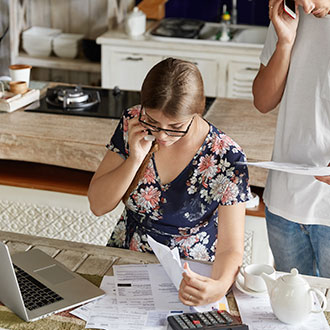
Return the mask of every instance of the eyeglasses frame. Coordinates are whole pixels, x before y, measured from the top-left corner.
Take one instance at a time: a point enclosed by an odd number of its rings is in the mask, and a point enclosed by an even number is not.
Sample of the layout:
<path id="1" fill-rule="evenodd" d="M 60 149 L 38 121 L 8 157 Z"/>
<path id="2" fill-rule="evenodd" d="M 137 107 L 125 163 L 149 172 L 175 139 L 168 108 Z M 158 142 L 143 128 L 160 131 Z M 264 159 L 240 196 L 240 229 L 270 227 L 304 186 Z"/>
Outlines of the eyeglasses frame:
<path id="1" fill-rule="evenodd" d="M 141 119 L 142 113 L 143 110 L 145 113 L 146 114 L 145 110 L 142 106 L 141 109 L 138 120 L 142 125 L 146 125 L 147 127 L 145 128 L 149 127 L 155 130 L 154 132 L 157 132 L 164 131 L 167 136 L 176 137 L 184 137 L 188 132 L 193 121 L 195 116 L 192 118 L 186 130 L 184 131 L 177 130 L 165 129 L 159 127 L 146 122 Z M 171 135 L 167 134 L 167 132 L 180 133 L 180 135 Z"/>

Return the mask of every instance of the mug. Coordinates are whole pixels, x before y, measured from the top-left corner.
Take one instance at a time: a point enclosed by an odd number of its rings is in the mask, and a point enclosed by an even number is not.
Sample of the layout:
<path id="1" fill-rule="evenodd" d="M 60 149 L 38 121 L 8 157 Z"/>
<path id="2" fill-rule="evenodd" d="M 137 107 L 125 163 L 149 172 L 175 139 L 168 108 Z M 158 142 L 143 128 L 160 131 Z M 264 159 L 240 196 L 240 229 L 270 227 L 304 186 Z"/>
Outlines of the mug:
<path id="1" fill-rule="evenodd" d="M 9 82 L 9 87 L 11 92 L 15 94 L 22 94 L 26 92 L 28 88 L 27 85 L 26 81 L 13 81 Z"/>
<path id="2" fill-rule="evenodd" d="M 12 79 L 12 81 L 25 81 L 27 85 L 28 88 L 29 84 L 30 78 L 30 73 L 32 66 L 28 65 L 20 64 L 16 64 L 14 65 L 10 65 L 9 67 L 10 75 Z"/>
<path id="3" fill-rule="evenodd" d="M 266 285 L 262 277 L 260 276 L 263 272 L 275 278 L 275 270 L 272 266 L 265 264 L 250 264 L 250 265 L 244 267 L 244 268 L 240 267 L 240 273 L 243 277 L 244 281 L 244 286 L 248 289 L 253 291 L 258 292 L 266 291 L 267 289 Z"/>

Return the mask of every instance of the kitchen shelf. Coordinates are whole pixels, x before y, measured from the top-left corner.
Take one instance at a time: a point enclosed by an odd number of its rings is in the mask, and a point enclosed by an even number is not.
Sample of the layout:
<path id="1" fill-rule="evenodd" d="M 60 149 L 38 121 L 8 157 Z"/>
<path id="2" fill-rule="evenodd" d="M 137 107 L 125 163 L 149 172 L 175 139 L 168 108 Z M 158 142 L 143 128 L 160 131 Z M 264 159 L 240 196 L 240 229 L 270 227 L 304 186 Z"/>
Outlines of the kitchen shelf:
<path id="1" fill-rule="evenodd" d="M 9 0 L 10 46 L 10 60 L 11 64 L 26 64 L 41 68 L 66 70 L 71 71 L 93 73 L 99 74 L 101 71 L 101 64 L 96 62 L 92 62 L 80 55 L 77 59 L 67 59 L 54 56 L 44 57 L 31 56 L 21 50 L 21 32 L 34 25 L 38 26 L 53 27 L 48 25 L 51 20 L 45 16 L 44 18 L 39 15 L 31 15 L 34 13 L 33 9 L 40 8 L 37 6 L 41 6 L 40 10 L 51 13 L 52 11 L 48 8 L 52 3 L 55 7 L 55 2 L 48 3 L 43 1 L 19 0 Z M 55 23 L 56 27 L 61 29 L 66 32 L 71 32 L 65 24 L 71 20 L 71 16 L 66 16 L 68 13 L 62 8 L 59 14 L 53 16 L 57 19 Z M 66 19 L 60 19 L 64 15 Z M 61 2 L 62 5 L 67 2 Z M 62 20 L 63 22 L 63 26 L 61 26 Z M 85 34 L 86 31 L 80 33 Z"/>
<path id="2" fill-rule="evenodd" d="M 51 69 L 61 69 L 75 71 L 80 71 L 97 73 L 101 73 L 101 64 L 89 61 L 85 59 L 66 59 L 53 56 L 47 57 L 39 57 L 31 56 L 25 53 L 21 52 L 15 57 L 14 64 L 26 64 L 31 65 L 35 67 L 39 67 Z"/>

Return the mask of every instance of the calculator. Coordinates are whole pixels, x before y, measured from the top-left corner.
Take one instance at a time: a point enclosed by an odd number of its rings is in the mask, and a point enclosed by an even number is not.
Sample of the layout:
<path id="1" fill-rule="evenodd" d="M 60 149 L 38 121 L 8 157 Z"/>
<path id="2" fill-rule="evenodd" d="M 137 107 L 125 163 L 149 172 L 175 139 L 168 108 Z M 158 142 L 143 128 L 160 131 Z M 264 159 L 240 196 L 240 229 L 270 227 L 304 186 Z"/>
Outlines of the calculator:
<path id="1" fill-rule="evenodd" d="M 233 316 L 224 310 L 211 310 L 213 311 L 203 312 L 185 313 L 181 314 L 168 316 L 167 319 L 170 326 L 173 330 L 181 330 L 185 329 L 188 330 L 192 329 L 209 330 L 248 330 L 248 326 L 240 322 Z"/>

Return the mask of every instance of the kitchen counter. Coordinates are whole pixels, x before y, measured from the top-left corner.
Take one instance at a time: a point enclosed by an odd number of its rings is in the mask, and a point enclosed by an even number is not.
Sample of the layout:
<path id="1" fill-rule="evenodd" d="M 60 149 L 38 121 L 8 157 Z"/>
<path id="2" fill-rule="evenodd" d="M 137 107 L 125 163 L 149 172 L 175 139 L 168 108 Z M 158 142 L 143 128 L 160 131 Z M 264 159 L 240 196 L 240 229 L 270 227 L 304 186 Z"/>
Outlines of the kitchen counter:
<path id="1" fill-rule="evenodd" d="M 12 113 L 0 113 L 0 159 L 17 160 L 47 164 L 88 171 L 95 172 L 106 151 L 105 145 L 109 140 L 119 120 L 73 116 L 47 114 L 26 112 L 19 110 Z M 215 125 L 226 133 L 242 146 L 249 159 L 264 161 L 271 159 L 273 141 L 277 114 L 273 113 L 265 115 L 260 114 L 253 106 L 252 101 L 232 99 L 218 98 L 207 113 L 206 118 Z M 250 167 L 250 184 L 264 188 L 267 171 Z"/>

